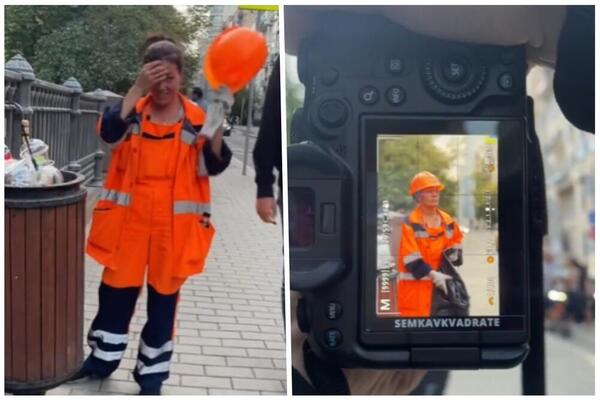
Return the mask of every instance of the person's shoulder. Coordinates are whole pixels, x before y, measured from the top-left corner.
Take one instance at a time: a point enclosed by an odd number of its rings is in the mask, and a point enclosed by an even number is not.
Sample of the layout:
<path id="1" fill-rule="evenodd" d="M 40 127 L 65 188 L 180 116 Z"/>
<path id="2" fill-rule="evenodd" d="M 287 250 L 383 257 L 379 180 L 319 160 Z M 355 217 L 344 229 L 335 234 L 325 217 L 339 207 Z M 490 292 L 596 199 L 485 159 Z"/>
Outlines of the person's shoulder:
<path id="1" fill-rule="evenodd" d="M 441 209 L 438 209 L 438 211 L 441 217 L 444 224 L 448 225 L 456 222 L 452 216 L 448 213 Z"/>
<path id="2" fill-rule="evenodd" d="M 402 222 L 406 225 L 410 226 L 412 224 L 422 224 L 420 213 L 419 214 L 418 208 L 414 208 L 410 213 L 403 217 Z"/>
<path id="3" fill-rule="evenodd" d="M 184 105 L 186 109 L 186 112 L 193 113 L 199 113 L 204 114 L 202 107 L 201 107 L 195 102 L 189 98 L 185 96 L 182 95 L 182 100 L 185 104 Z"/>
<path id="4" fill-rule="evenodd" d="M 184 105 L 186 116 L 190 121 L 194 125 L 203 123 L 205 119 L 205 111 L 200 106 L 190 99 L 182 95 L 182 99 L 185 104 Z"/>

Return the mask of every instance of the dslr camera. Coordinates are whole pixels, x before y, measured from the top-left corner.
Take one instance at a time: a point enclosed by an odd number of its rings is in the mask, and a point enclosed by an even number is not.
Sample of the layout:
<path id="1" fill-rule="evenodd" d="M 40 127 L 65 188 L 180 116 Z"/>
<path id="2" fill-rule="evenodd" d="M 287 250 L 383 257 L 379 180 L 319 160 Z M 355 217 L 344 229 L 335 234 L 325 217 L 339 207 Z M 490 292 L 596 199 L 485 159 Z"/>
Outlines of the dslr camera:
<path id="1" fill-rule="evenodd" d="M 381 17 L 330 12 L 323 13 L 319 31 L 302 41 L 297 58 L 298 75 L 306 90 L 303 105 L 293 116 L 288 154 L 288 187 L 291 288 L 302 295 L 297 308 L 298 322 L 316 356 L 341 367 L 474 369 L 511 367 L 521 362 L 528 354 L 530 271 L 541 266 L 537 255 L 545 227 L 545 205 L 541 156 L 533 125 L 532 102 L 525 92 L 526 65 L 524 48 L 458 43 L 417 35 Z"/>

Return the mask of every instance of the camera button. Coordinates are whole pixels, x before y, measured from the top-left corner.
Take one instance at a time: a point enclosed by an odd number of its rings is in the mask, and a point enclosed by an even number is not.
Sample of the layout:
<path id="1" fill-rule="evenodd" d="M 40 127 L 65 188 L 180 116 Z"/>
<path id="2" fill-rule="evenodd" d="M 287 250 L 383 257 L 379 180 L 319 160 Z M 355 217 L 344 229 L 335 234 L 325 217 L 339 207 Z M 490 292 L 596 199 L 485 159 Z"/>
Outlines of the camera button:
<path id="1" fill-rule="evenodd" d="M 362 103 L 366 105 L 372 105 L 378 102 L 379 98 L 379 93 L 378 91 L 375 87 L 369 86 L 362 88 L 359 94 L 359 98 Z"/>
<path id="2" fill-rule="evenodd" d="M 442 72 L 445 79 L 450 82 L 458 83 L 464 80 L 468 74 L 468 70 L 465 61 L 458 57 L 451 57 L 444 61 L 442 68 Z"/>
<path id="3" fill-rule="evenodd" d="M 501 89 L 509 91 L 513 89 L 514 85 L 514 81 L 513 77 L 511 73 L 505 72 L 500 75 L 498 80 L 498 84 Z"/>
<path id="4" fill-rule="evenodd" d="M 330 348 L 335 348 L 340 346 L 342 342 L 342 333 L 337 329 L 328 329 L 324 334 L 324 340 L 326 345 Z"/>
<path id="5" fill-rule="evenodd" d="M 334 128 L 342 126 L 346 121 L 348 117 L 348 111 L 346 105 L 342 101 L 333 99 L 324 101 L 319 107 L 318 114 L 320 122 L 327 128 Z"/>
<path id="6" fill-rule="evenodd" d="M 405 93 L 404 89 L 398 86 L 391 86 L 386 92 L 386 98 L 389 104 L 393 106 L 398 106 L 403 103 L 406 97 L 406 93 Z"/>
<path id="7" fill-rule="evenodd" d="M 320 75 L 320 79 L 321 83 L 327 86 L 333 85 L 338 79 L 339 75 L 339 73 L 336 68 L 330 67 L 328 67 L 321 71 Z"/>
<path id="8" fill-rule="evenodd" d="M 389 56 L 386 60 L 385 65 L 388 72 L 395 75 L 401 74 L 403 72 L 405 65 L 403 59 L 397 56 Z"/>
<path id="9" fill-rule="evenodd" d="M 340 318 L 343 312 L 341 304 L 336 302 L 329 302 L 327 306 L 326 315 L 326 317 L 330 320 L 336 320 Z"/>

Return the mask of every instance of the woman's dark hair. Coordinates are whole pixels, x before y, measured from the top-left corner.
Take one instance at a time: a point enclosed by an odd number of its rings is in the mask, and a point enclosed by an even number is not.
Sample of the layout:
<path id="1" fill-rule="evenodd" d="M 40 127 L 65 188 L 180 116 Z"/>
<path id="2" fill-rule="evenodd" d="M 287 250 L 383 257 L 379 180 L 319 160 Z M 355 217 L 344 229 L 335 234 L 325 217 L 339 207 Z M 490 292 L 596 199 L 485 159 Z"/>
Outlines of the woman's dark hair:
<path id="1" fill-rule="evenodd" d="M 184 54 L 182 49 L 174 39 L 162 34 L 150 34 L 146 39 L 141 48 L 142 57 L 142 63 L 145 64 L 153 61 L 162 60 L 168 61 L 173 63 L 177 66 L 180 73 L 181 74 L 183 70 L 184 58 Z"/>

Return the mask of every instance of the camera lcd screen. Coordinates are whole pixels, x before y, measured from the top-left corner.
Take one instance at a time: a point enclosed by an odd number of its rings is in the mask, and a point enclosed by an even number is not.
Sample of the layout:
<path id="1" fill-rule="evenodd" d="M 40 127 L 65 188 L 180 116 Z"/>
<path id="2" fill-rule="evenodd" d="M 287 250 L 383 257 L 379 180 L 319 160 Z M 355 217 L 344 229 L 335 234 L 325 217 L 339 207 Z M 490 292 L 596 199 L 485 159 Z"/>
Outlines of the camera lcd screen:
<path id="1" fill-rule="evenodd" d="M 503 121 L 369 117 L 363 120 L 362 152 L 363 172 L 361 182 L 364 239 L 362 243 L 362 271 L 363 339 L 366 344 L 399 341 L 399 336 L 385 336 L 385 332 L 432 330 L 480 330 L 523 331 L 525 327 L 527 279 L 524 222 L 528 218 L 523 206 L 527 200 L 524 173 L 525 167 L 523 122 L 512 120 Z"/>
<path id="2" fill-rule="evenodd" d="M 393 135 L 383 133 L 377 136 L 377 210 L 376 315 L 383 318 L 499 316 L 498 203 L 498 138 L 490 135 Z"/>

